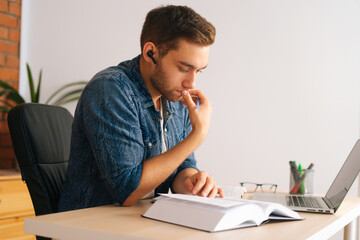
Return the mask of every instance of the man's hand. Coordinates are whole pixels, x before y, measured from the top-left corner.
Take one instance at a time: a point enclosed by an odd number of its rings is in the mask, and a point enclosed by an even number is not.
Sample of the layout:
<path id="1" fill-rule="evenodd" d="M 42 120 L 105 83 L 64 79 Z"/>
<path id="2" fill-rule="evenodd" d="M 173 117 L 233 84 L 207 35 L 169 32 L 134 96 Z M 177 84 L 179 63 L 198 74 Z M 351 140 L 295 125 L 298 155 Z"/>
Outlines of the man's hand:
<path id="1" fill-rule="evenodd" d="M 222 189 L 217 187 L 214 180 L 213 181 L 213 177 L 206 172 L 204 171 L 200 171 L 191 176 L 190 176 L 185 180 L 184 185 L 187 190 L 194 195 L 198 195 L 198 196 L 214 198 L 218 195 L 219 193 L 220 197 L 224 197 L 224 193 Z"/>
<path id="2" fill-rule="evenodd" d="M 183 92 L 183 96 L 182 103 L 187 106 L 192 127 L 192 131 L 196 136 L 200 138 L 200 142 L 203 142 L 208 132 L 210 126 L 210 122 L 212 109 L 211 103 L 201 90 L 191 90 Z M 200 102 L 199 109 L 197 111 L 197 104 L 192 99 L 191 95 L 197 96 Z"/>

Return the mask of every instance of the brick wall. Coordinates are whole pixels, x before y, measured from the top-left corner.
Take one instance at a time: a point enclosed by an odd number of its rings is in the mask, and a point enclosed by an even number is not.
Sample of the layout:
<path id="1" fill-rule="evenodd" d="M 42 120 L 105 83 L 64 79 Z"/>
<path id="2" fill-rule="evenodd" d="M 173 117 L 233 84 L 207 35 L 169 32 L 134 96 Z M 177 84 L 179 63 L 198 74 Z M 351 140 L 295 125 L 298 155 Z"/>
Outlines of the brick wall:
<path id="1" fill-rule="evenodd" d="M 19 60 L 20 38 L 21 14 L 21 0 L 0 0 L 0 80 L 6 81 L 9 84 L 18 89 L 19 77 Z M 0 169 L 7 169 L 15 167 L 15 158 L 7 124 L 7 114 L 0 113 Z"/>

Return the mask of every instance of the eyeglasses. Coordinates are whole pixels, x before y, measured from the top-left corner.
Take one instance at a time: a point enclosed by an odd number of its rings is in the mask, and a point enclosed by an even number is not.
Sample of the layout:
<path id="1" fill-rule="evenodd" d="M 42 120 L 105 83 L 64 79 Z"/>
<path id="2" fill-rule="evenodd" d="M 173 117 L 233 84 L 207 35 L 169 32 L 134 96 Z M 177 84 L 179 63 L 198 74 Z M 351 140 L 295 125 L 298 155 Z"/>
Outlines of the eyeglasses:
<path id="1" fill-rule="evenodd" d="M 257 191 L 257 190 L 259 186 L 262 192 L 266 192 L 275 193 L 277 189 L 277 184 L 265 183 L 261 184 L 249 182 L 240 182 L 240 185 L 246 189 L 244 190 L 248 193 L 253 193 Z"/>

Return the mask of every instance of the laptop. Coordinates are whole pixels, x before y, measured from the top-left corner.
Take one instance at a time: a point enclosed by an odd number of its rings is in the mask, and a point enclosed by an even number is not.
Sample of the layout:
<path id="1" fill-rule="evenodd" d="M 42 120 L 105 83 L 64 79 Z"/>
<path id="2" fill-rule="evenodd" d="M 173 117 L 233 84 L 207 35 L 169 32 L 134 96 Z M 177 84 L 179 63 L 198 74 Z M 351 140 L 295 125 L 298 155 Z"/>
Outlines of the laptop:
<path id="1" fill-rule="evenodd" d="M 258 193 L 258 191 L 252 195 L 254 200 L 274 202 L 280 203 L 286 206 L 295 211 L 309 212 L 324 213 L 335 213 L 339 207 L 353 183 L 358 174 L 360 170 L 360 140 L 358 140 L 349 155 L 326 194 L 325 197 L 309 196 L 289 194 Z"/>

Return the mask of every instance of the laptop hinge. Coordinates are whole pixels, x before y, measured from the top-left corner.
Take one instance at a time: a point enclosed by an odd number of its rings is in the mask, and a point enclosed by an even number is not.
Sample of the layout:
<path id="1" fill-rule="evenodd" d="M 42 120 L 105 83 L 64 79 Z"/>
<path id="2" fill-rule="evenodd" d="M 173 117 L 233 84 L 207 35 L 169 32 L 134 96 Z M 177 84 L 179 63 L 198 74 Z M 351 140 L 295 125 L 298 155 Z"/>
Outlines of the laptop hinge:
<path id="1" fill-rule="evenodd" d="M 335 208 L 331 202 L 325 197 L 323 197 L 324 202 L 325 202 L 330 209 L 334 209 Z"/>

